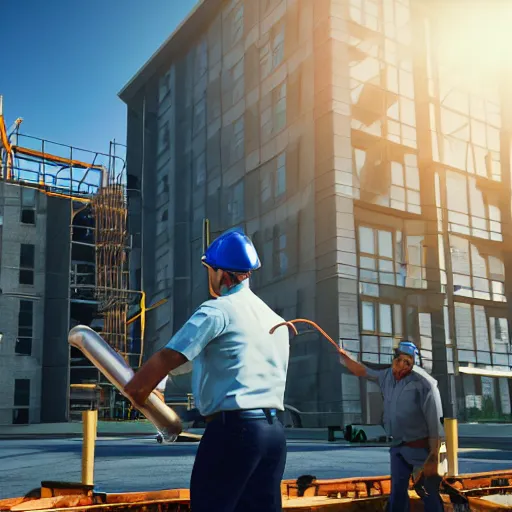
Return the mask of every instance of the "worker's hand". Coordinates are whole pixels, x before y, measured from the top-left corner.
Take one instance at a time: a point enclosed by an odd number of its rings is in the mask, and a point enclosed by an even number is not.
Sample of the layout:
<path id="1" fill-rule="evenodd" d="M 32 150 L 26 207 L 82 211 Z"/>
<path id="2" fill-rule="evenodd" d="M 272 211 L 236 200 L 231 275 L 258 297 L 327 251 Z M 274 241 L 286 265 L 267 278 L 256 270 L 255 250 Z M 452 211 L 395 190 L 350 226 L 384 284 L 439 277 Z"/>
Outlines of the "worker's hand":
<path id="1" fill-rule="evenodd" d="M 426 460 L 424 464 L 423 471 L 425 477 L 429 477 L 433 476 L 438 475 L 438 470 L 439 458 L 436 453 L 430 453 Z"/>
<path id="2" fill-rule="evenodd" d="M 142 389 L 134 383 L 132 379 L 124 388 L 123 392 L 133 405 L 135 407 L 139 409 L 144 405 L 149 395 L 149 394 L 146 390 Z"/>
<path id="3" fill-rule="evenodd" d="M 159 391 L 155 389 L 154 392 L 163 403 L 165 403 L 165 399 L 164 394 Z"/>

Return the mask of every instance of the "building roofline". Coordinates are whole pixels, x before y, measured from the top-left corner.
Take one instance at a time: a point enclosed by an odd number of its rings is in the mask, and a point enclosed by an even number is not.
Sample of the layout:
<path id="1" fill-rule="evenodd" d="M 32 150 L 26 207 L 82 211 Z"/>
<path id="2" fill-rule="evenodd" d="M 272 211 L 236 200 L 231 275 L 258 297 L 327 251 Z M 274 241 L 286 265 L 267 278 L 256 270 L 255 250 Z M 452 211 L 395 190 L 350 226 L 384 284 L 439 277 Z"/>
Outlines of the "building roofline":
<path id="1" fill-rule="evenodd" d="M 204 25 L 211 21 L 222 4 L 222 0 L 199 0 L 192 10 L 150 58 L 128 82 L 118 94 L 121 100 L 126 103 L 135 96 L 142 87 L 165 61 L 172 60 L 173 57 L 180 54 L 184 54 L 184 49 L 188 47 L 201 31 Z"/>

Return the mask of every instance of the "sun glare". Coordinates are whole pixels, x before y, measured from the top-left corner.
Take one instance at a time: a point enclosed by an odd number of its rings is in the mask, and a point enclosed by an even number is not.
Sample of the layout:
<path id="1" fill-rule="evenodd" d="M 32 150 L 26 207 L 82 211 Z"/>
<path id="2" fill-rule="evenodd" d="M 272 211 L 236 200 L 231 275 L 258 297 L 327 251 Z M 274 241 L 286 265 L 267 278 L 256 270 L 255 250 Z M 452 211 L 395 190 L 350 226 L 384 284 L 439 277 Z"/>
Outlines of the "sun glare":
<path id="1" fill-rule="evenodd" d="M 507 0 L 482 2 L 467 0 L 463 1 L 444 2 L 439 12 L 439 23 L 436 30 L 433 34 L 439 49 L 439 64 L 450 68 L 462 78 L 479 82 L 491 80 L 511 66 L 512 44 L 512 1 Z"/>

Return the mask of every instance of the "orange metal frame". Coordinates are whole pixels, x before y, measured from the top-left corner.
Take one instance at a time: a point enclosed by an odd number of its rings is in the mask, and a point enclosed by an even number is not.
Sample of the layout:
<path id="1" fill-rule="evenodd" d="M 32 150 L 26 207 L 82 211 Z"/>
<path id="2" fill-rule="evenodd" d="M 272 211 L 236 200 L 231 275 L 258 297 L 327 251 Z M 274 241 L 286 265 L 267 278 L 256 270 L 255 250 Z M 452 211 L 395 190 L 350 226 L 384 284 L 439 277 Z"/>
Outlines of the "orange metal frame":
<path id="1" fill-rule="evenodd" d="M 55 155 L 49 154 L 34 150 L 17 146 L 11 146 L 12 152 L 43 159 L 54 163 L 58 163 L 72 167 L 82 168 L 87 169 L 95 169 L 103 171 L 103 167 L 99 165 L 89 164 L 77 160 L 60 157 Z"/>
<path id="2" fill-rule="evenodd" d="M 86 169 L 92 169 L 104 172 L 104 167 L 100 165 L 91 164 L 74 159 L 70 159 L 47 153 L 31 149 L 13 145 L 10 143 L 3 115 L 0 115 L 0 141 L 7 154 L 7 165 L 5 179 L 12 180 L 13 159 L 13 155 L 16 154 L 37 158 L 52 163 L 65 165 L 71 167 Z M 49 196 L 62 197 L 75 200 L 82 202 L 89 203 L 90 199 L 82 197 L 78 195 L 72 195 L 49 191 L 41 188 L 42 192 Z"/>
<path id="3" fill-rule="evenodd" d="M 0 141 L 5 149 L 7 153 L 7 169 L 8 175 L 6 176 L 10 179 L 9 173 L 12 166 L 12 148 L 9 141 L 5 124 L 4 116 L 0 114 Z"/>

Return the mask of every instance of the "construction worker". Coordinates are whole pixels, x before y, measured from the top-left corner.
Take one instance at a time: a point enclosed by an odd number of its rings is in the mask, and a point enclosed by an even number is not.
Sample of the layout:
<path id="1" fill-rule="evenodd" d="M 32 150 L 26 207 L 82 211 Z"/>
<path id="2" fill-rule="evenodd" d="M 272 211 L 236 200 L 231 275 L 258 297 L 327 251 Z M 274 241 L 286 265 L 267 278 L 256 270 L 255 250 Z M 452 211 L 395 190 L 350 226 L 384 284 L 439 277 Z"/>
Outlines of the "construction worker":
<path id="1" fill-rule="evenodd" d="M 392 437 L 392 446 L 390 450 L 391 468 L 391 494 L 388 507 L 390 512 L 404 512 L 409 510 L 409 500 L 408 491 L 411 474 L 416 481 L 415 489 L 423 500 L 426 512 L 440 512 L 444 510 L 439 493 L 440 478 L 438 474 L 439 454 L 441 441 L 444 435 L 442 424 L 443 413 L 437 381 L 418 366 L 419 352 L 416 346 L 410 341 L 401 341 L 398 346 L 391 367 L 383 370 L 373 370 L 352 359 L 347 352 L 341 350 L 341 360 L 354 375 L 378 381 L 384 400 L 384 426 L 388 436 Z"/>
<path id="2" fill-rule="evenodd" d="M 284 391 L 289 358 L 289 335 L 287 329 L 279 329 L 272 336 L 269 332 L 272 327 L 283 320 L 249 289 L 250 274 L 261 266 L 256 250 L 248 237 L 236 231 L 229 231 L 218 237 L 206 250 L 201 262 L 207 267 L 210 294 L 216 299 L 204 302 L 162 350 L 153 355 L 140 369 L 124 390 L 135 403 L 141 405 L 164 376 L 187 361 L 193 361 L 193 392 L 196 405 L 207 424 L 197 452 L 191 478 L 191 509 L 195 512 L 222 512 L 281 511 L 281 494 L 280 487 L 286 460 L 286 444 L 284 428 L 276 417 L 276 410 L 284 410 Z"/>

